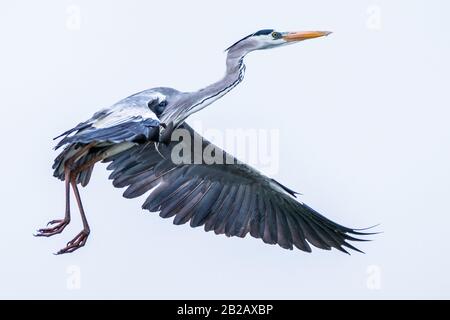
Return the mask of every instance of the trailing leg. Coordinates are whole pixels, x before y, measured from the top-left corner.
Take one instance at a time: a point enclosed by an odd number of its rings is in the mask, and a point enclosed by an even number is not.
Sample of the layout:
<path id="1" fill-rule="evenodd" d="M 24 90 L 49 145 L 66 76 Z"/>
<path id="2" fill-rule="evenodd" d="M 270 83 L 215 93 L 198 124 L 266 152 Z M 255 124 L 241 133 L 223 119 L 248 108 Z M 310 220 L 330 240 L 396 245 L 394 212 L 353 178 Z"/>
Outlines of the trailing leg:
<path id="1" fill-rule="evenodd" d="M 57 254 L 70 253 L 84 246 L 90 233 L 90 229 L 85 213 L 82 203 L 77 184 L 76 183 L 75 177 L 73 177 L 70 183 L 74 192 L 77 203 L 81 217 L 83 225 L 83 230 L 73 239 L 67 243 L 66 247 L 58 251 Z"/>

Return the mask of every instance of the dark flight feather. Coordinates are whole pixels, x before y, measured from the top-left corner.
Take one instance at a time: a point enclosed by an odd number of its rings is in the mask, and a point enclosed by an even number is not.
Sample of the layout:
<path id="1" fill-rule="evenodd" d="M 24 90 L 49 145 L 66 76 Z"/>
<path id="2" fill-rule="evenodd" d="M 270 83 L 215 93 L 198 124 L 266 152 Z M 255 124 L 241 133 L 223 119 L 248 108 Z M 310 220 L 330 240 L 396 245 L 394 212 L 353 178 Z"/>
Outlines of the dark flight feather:
<path id="1" fill-rule="evenodd" d="M 128 187 L 123 196 L 134 198 L 154 188 L 143 204 L 143 208 L 153 212 L 160 211 L 160 216 L 164 218 L 174 217 L 174 224 L 183 224 L 189 222 L 192 227 L 204 226 L 205 230 L 229 236 L 244 237 L 247 233 L 269 244 L 277 244 L 286 249 L 292 249 L 294 246 L 302 251 L 311 252 L 310 244 L 325 250 L 336 249 L 346 253 L 344 246 L 355 251 L 361 251 L 347 242 L 363 240 L 353 236 L 366 236 L 368 233 L 342 226 L 328 219 L 308 206 L 295 200 L 295 192 L 272 179 L 265 177 L 247 165 L 239 164 L 226 165 L 222 164 L 174 164 L 171 159 L 171 152 L 176 142 L 166 145 L 160 145 L 157 153 L 154 146 L 140 144 L 106 160 L 113 161 L 107 167 L 114 172 L 110 175 L 115 187 Z M 200 136 L 184 123 L 183 128 L 188 130 L 197 140 Z M 211 143 L 203 140 L 201 145 L 205 148 Z"/>

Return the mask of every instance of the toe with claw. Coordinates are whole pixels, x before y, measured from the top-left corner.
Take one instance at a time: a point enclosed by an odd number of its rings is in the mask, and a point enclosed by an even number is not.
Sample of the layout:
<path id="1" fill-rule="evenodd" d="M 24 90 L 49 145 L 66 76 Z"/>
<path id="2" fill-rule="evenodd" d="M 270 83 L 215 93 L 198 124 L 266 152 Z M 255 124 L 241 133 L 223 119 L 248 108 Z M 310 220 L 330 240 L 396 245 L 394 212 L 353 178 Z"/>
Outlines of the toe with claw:
<path id="1" fill-rule="evenodd" d="M 35 235 L 37 237 L 48 237 L 61 233 L 70 222 L 70 219 L 60 219 L 58 220 L 53 220 L 48 223 L 47 226 L 54 225 L 53 227 L 39 229 Z"/>
<path id="2" fill-rule="evenodd" d="M 84 246 L 85 245 L 89 235 L 90 231 L 88 230 L 82 230 L 75 238 L 68 242 L 66 247 L 58 251 L 56 254 L 57 255 L 74 252 L 76 250 Z"/>

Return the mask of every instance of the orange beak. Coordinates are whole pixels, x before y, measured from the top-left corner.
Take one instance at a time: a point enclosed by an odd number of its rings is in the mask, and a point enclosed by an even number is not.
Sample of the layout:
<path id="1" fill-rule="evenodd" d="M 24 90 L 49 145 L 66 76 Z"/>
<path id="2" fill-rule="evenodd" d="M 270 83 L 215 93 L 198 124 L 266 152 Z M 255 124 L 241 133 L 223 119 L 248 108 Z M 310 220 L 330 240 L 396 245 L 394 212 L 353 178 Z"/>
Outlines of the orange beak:
<path id="1" fill-rule="evenodd" d="M 324 36 L 327 36 L 333 32 L 325 31 L 304 31 L 302 32 L 290 32 L 283 36 L 283 39 L 289 42 L 295 41 L 299 41 L 316 38 Z"/>

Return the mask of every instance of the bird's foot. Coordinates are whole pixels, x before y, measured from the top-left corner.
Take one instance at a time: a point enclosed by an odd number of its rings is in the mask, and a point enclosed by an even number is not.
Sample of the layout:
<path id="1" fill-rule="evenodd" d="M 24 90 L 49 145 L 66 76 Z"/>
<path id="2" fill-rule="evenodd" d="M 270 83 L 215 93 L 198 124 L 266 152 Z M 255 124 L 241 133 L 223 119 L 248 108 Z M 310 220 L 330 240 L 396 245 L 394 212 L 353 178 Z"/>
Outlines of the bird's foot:
<path id="1" fill-rule="evenodd" d="M 70 222 L 70 219 L 60 219 L 56 220 L 53 220 L 48 223 L 47 226 L 52 225 L 56 225 L 54 226 L 49 228 L 45 228 L 39 229 L 35 235 L 37 237 L 48 237 L 61 233 Z"/>
<path id="2" fill-rule="evenodd" d="M 90 231 L 85 229 L 80 232 L 76 237 L 67 243 L 66 247 L 58 251 L 56 254 L 57 255 L 74 252 L 76 250 L 84 246 L 85 245 L 89 235 Z"/>

